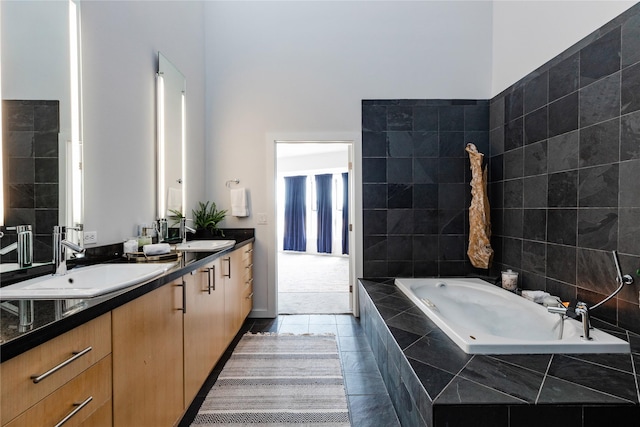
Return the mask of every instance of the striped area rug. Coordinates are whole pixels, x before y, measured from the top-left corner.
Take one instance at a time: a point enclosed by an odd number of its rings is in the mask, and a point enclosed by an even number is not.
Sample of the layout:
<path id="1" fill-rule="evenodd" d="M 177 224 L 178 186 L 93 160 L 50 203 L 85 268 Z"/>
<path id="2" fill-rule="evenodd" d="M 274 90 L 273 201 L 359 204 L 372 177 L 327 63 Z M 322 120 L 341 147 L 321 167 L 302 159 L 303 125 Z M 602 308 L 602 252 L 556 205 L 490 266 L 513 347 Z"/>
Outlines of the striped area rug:
<path id="1" fill-rule="evenodd" d="M 246 334 L 241 339 L 206 398 L 191 426 L 225 425 L 230 426 L 294 426 L 335 427 L 350 425 L 341 367 L 335 337 L 331 335 L 302 335 Z"/>

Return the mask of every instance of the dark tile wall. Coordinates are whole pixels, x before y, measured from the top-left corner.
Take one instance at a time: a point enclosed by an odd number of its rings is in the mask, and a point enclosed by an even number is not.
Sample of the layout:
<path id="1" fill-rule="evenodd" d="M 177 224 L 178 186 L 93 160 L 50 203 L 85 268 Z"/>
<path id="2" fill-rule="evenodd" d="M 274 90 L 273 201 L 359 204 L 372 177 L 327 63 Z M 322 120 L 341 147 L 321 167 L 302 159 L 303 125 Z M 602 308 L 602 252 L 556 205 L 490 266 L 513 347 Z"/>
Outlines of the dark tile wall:
<path id="1" fill-rule="evenodd" d="M 464 275 L 474 270 L 467 259 L 468 223 L 467 209 L 470 202 L 470 182 L 471 176 L 468 157 L 465 149 L 467 142 L 473 142 L 482 153 L 489 153 L 489 102 L 472 100 L 364 100 L 362 104 L 364 277 L 418 277 L 444 275 Z"/>
<path id="2" fill-rule="evenodd" d="M 59 117 L 59 101 L 3 100 L 3 158 L 5 209 L 5 226 L 31 224 L 34 234 L 34 262 L 50 262 L 52 255 L 52 234 L 53 226 L 58 224 L 59 206 L 58 151 Z M 16 241 L 15 232 L 3 230 L 2 248 Z M 13 251 L 2 257 L 2 262 L 16 262 L 17 252 Z"/>
<path id="3" fill-rule="evenodd" d="M 640 266 L 640 61 L 640 5 L 637 5 L 492 99 L 490 109 L 491 176 L 489 186 L 492 211 L 496 271 L 508 267 L 521 272 L 521 286 L 528 289 L 544 289 L 567 300 L 578 299 L 594 304 L 616 289 L 615 268 L 611 251 L 618 250 L 623 273 L 633 273 L 637 284 L 625 287 L 619 296 L 595 311 L 593 315 L 630 330 L 640 333 L 640 311 L 639 302 L 640 278 L 635 272 Z"/>
<path id="4" fill-rule="evenodd" d="M 636 272 L 640 266 L 640 52 L 640 3 L 565 51 L 489 101 L 479 100 L 408 100 L 362 101 L 364 278 L 446 276 L 477 274 L 495 277 L 506 267 L 520 272 L 520 287 L 545 290 L 566 300 L 579 299 L 594 305 L 616 289 L 615 269 L 611 251 L 618 250 L 623 272 L 633 274 L 637 284 L 625 287 L 618 296 L 596 310 L 593 315 L 633 331 L 640 332 L 640 276 Z M 489 185 L 494 263 L 490 271 L 474 269 L 467 260 L 470 170 L 464 147 L 467 142 L 474 142 L 482 153 L 489 153 Z"/>

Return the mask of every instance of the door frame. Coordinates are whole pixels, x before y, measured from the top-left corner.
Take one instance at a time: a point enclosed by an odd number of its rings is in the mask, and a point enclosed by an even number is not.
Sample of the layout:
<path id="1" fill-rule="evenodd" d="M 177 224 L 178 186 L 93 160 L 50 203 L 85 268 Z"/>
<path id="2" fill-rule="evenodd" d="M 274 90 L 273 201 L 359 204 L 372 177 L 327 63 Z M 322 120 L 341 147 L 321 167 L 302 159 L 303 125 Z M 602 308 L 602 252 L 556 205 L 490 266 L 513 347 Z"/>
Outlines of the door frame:
<path id="1" fill-rule="evenodd" d="M 351 286 L 350 307 L 354 316 L 359 316 L 358 293 L 357 279 L 362 276 L 362 258 L 361 254 L 362 242 L 361 226 L 362 222 L 362 202 L 361 191 L 356 190 L 361 187 L 361 134 L 352 132 L 309 133 L 270 133 L 266 135 L 267 173 L 267 194 L 272 195 L 268 199 L 268 214 L 271 219 L 268 223 L 267 260 L 268 265 L 267 274 L 267 296 L 268 308 L 265 314 L 269 317 L 275 318 L 278 314 L 277 290 L 277 260 L 278 250 L 276 217 L 277 213 L 276 193 L 277 171 L 277 143 L 283 142 L 294 143 L 340 143 L 349 144 L 349 157 L 351 161 L 351 168 L 349 172 L 349 222 L 352 226 L 349 237 L 349 281 Z"/>

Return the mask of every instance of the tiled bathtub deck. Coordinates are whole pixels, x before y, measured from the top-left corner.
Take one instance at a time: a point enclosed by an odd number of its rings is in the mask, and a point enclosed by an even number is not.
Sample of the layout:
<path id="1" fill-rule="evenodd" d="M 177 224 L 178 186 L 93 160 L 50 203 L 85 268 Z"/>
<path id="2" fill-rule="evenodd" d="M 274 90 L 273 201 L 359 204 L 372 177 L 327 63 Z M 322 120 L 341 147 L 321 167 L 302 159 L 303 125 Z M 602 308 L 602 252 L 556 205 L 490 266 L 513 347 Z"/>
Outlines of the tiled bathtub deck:
<path id="1" fill-rule="evenodd" d="M 504 427 L 554 425 L 566 427 L 593 427 L 607 425 L 627 425 L 629 420 L 640 422 L 640 412 L 638 384 L 640 380 L 640 337 L 619 329 L 606 328 L 608 332 L 627 340 L 631 343 L 632 354 L 572 355 L 467 355 L 452 341 L 389 281 L 383 283 L 361 280 L 359 285 L 361 321 L 402 426 L 456 427 L 479 426 Z M 602 330 L 604 325 L 595 324 Z"/>

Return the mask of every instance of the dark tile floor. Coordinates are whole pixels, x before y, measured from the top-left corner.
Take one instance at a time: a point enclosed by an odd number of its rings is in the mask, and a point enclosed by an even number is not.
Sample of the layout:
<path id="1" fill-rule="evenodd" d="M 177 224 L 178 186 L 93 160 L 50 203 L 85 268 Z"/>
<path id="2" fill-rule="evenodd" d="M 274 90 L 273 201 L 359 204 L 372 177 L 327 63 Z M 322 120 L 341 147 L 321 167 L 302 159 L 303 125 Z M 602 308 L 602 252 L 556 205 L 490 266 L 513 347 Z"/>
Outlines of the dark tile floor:
<path id="1" fill-rule="evenodd" d="M 246 332 L 271 332 L 301 334 L 310 333 L 330 333 L 336 335 L 345 382 L 345 389 L 347 396 L 352 427 L 391 427 L 400 426 L 399 422 L 370 348 L 358 319 L 350 315 L 281 315 L 274 319 L 247 319 L 241 330 L 200 391 L 179 425 L 183 427 L 190 425 L 207 393 L 211 388 L 240 338 Z"/>

